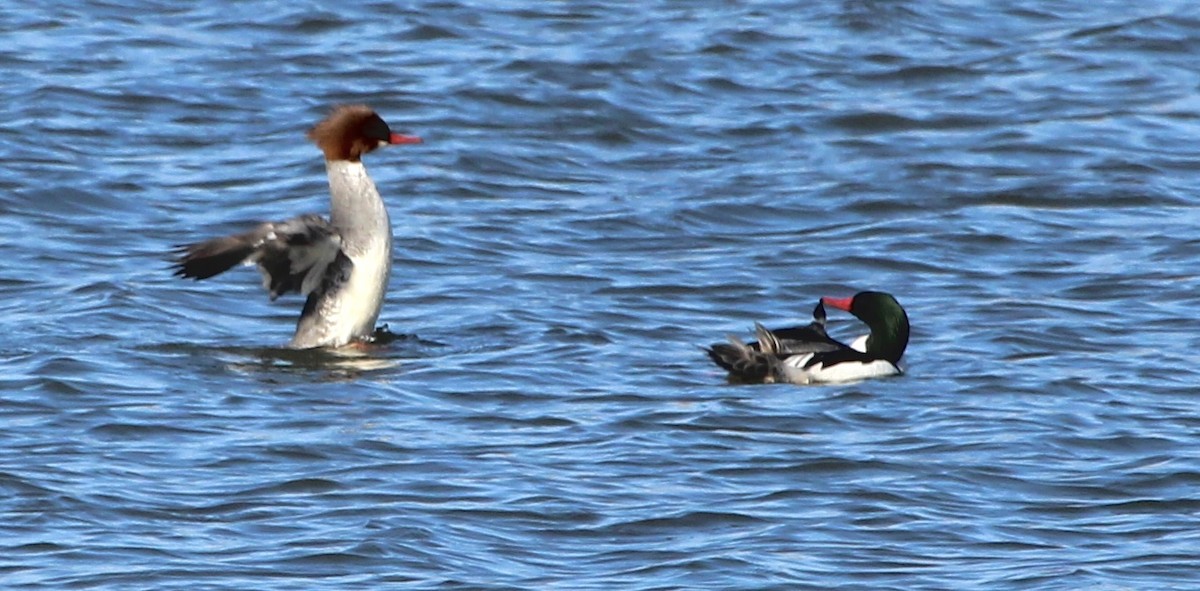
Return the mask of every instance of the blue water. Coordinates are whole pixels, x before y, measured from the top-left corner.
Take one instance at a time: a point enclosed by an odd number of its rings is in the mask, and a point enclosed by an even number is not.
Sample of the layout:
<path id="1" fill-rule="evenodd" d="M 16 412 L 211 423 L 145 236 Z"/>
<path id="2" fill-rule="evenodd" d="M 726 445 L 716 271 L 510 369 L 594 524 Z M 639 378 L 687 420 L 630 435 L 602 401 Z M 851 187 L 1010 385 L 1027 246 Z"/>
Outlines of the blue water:
<path id="1" fill-rule="evenodd" d="M 647 2 L 424 1 L 412 3 L 58 2 L 0 8 L 0 430 L 0 589 L 956 589 L 1200 589 L 1200 371 L 1200 173 L 1200 11 L 1193 2 Z M 300 301 L 269 302 L 249 268 L 198 284 L 170 276 L 171 247 L 329 206 L 321 156 L 303 135 L 334 103 L 369 103 L 397 130 L 420 134 L 427 143 L 374 152 L 366 163 L 389 204 L 397 237 L 393 276 L 382 319 L 401 339 L 362 358 L 286 350 Z M 699 348 L 753 328 L 804 322 L 819 296 L 846 297 L 863 288 L 893 292 L 914 322 L 904 377 L 828 387 L 730 385 Z M 830 332 L 851 339 L 864 327 L 835 312 Z"/>

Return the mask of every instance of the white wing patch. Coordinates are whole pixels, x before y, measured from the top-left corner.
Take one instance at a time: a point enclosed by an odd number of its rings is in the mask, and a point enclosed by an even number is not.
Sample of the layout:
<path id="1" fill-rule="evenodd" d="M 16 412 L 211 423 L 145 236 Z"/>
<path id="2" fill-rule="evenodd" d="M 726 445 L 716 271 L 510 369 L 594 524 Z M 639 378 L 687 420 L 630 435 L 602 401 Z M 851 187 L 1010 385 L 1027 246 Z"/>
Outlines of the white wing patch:
<path id="1" fill-rule="evenodd" d="M 341 236 L 335 232 L 327 221 L 319 216 L 310 214 L 284 221 L 263 223 L 256 231 L 252 254 L 245 259 L 244 264 L 256 264 L 261 275 L 263 287 L 268 291 L 272 300 L 284 293 L 296 291 L 306 296 L 319 288 L 330 265 L 336 258 L 341 249 Z"/>
<path id="2" fill-rule="evenodd" d="M 849 344 L 849 347 L 857 351 L 865 353 L 866 351 L 866 343 L 870 336 L 870 334 L 866 334 L 861 336 L 857 338 Z"/>
<path id="3" fill-rule="evenodd" d="M 306 296 L 318 287 L 329 265 L 334 261 L 341 247 L 340 236 L 335 234 L 328 236 L 326 243 L 320 247 L 308 248 L 293 248 L 288 253 L 294 269 L 308 269 L 300 287 L 300 292 Z"/>

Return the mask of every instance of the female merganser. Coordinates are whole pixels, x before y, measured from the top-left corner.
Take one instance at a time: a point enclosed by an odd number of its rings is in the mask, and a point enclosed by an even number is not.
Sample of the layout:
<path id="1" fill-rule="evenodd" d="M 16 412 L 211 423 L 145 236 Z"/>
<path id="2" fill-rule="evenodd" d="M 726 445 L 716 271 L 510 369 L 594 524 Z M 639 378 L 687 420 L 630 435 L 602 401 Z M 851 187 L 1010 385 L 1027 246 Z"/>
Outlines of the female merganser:
<path id="1" fill-rule="evenodd" d="M 863 291 L 850 298 L 823 297 L 814 310 L 814 321 L 807 326 L 771 331 L 756 322 L 756 336 L 759 341 L 746 344 L 731 336 L 729 344 L 716 344 L 707 349 L 710 359 L 730 373 L 730 377 L 740 381 L 755 383 L 785 382 L 798 384 L 846 382 L 903 373 L 898 364 L 906 348 L 909 336 L 909 323 L 906 313 L 892 295 L 883 292 Z M 825 330 L 825 305 L 849 312 L 867 324 L 871 332 L 847 346 L 829 337 Z"/>
<path id="2" fill-rule="evenodd" d="M 314 213 L 279 222 L 266 222 L 245 233 L 213 239 L 180 247 L 174 275 L 197 280 L 213 277 L 239 264 L 257 264 L 272 301 L 283 293 L 295 291 L 307 296 L 290 348 L 337 347 L 371 338 L 384 298 L 391 267 L 392 233 L 389 215 L 378 192 L 361 161 L 361 156 L 385 145 L 421 143 L 420 137 L 393 133 L 383 119 L 367 106 L 340 106 L 306 134 L 324 153 L 331 194 L 331 213 L 329 221 Z"/>

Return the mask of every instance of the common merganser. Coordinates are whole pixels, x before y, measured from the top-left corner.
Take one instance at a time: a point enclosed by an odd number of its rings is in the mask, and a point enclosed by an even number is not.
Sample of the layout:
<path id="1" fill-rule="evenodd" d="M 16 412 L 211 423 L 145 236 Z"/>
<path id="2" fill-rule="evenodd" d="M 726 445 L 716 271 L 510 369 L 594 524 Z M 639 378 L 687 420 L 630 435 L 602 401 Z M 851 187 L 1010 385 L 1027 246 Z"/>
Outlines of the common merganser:
<path id="1" fill-rule="evenodd" d="M 238 264 L 257 264 L 271 300 L 292 291 L 308 296 L 289 347 L 295 348 L 336 347 L 370 339 L 386 293 L 392 259 L 392 228 L 384 202 L 360 159 L 365 154 L 385 145 L 421 143 L 420 137 L 393 133 L 383 119 L 367 106 L 339 106 L 306 134 L 324 154 L 331 195 L 330 219 L 311 213 L 280 222 L 264 222 L 247 232 L 178 247 L 174 274 L 182 278 L 205 279 L 219 274 Z"/>
<path id="2" fill-rule="evenodd" d="M 769 330 L 755 323 L 757 342 L 745 344 L 731 335 L 729 344 L 714 344 L 706 350 L 712 360 L 730 373 L 730 377 L 739 381 L 754 383 L 788 382 L 798 384 L 846 382 L 903 373 L 898 364 L 907 346 L 910 327 L 906 313 L 891 294 L 873 291 L 862 291 L 850 298 L 822 297 L 813 313 L 814 319 L 808 326 Z M 870 333 L 857 339 L 848 346 L 829 337 L 825 330 L 825 305 L 849 312 L 864 322 L 870 329 Z"/>

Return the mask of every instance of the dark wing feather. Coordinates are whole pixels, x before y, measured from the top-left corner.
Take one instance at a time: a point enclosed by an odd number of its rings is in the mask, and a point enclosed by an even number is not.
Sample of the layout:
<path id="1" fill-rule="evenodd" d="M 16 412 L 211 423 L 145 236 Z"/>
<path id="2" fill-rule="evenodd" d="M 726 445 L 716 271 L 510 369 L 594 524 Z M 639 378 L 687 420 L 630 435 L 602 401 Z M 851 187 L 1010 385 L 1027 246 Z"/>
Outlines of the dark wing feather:
<path id="1" fill-rule="evenodd" d="M 335 259 L 340 251 L 340 237 L 328 222 L 319 215 L 309 214 L 281 222 L 263 222 L 249 232 L 218 238 L 180 247 L 175 265 L 175 275 L 183 278 L 204 279 L 217 275 L 240 263 L 257 264 L 263 275 L 263 284 L 273 299 L 284 293 L 294 291 L 307 294 L 319 285 L 328 265 Z"/>
<path id="2" fill-rule="evenodd" d="M 825 330 L 826 316 L 823 304 L 819 302 L 813 312 L 814 320 L 809 325 L 772 330 L 768 330 L 760 324 L 755 323 L 757 341 L 743 343 L 734 337 L 730 337 L 730 342 L 711 345 L 706 351 L 710 358 L 737 379 L 749 382 L 771 381 L 775 378 L 779 366 L 778 362 L 791 356 L 801 354 L 834 352 L 849 348 L 845 345 L 829 337 Z"/>
<path id="3" fill-rule="evenodd" d="M 822 326 L 818 326 L 812 325 L 801 327 L 792 327 L 770 331 L 778 342 L 778 353 L 790 355 L 834 351 L 845 348 L 843 344 L 829 337 Z M 759 348 L 758 342 L 752 342 L 750 346 Z"/>
<path id="4" fill-rule="evenodd" d="M 178 247 L 176 253 L 177 257 L 174 264 L 174 275 L 183 278 L 191 278 L 197 280 L 206 279 L 219 274 L 240 263 L 253 254 L 255 238 L 249 233 L 212 239 L 202 242 Z"/>
<path id="5" fill-rule="evenodd" d="M 847 347 L 835 351 L 823 352 L 817 353 L 805 363 L 804 368 L 808 368 L 818 364 L 822 364 L 826 368 L 845 362 L 850 362 L 869 363 L 878 360 L 877 358 L 867 354 Z"/>
<path id="6" fill-rule="evenodd" d="M 834 351 L 845 348 L 845 345 L 829 337 L 825 329 L 827 316 L 822 302 L 819 301 L 813 311 L 813 320 L 809 325 L 801 327 L 791 327 L 769 331 L 778 342 L 778 353 L 790 355 Z"/>
<path id="7" fill-rule="evenodd" d="M 727 371 L 731 378 L 747 382 L 755 383 L 767 381 L 769 377 L 773 375 L 773 370 L 777 357 L 743 343 L 735 337 L 729 336 L 729 343 L 722 343 L 714 344 L 705 350 L 712 361 Z"/>

